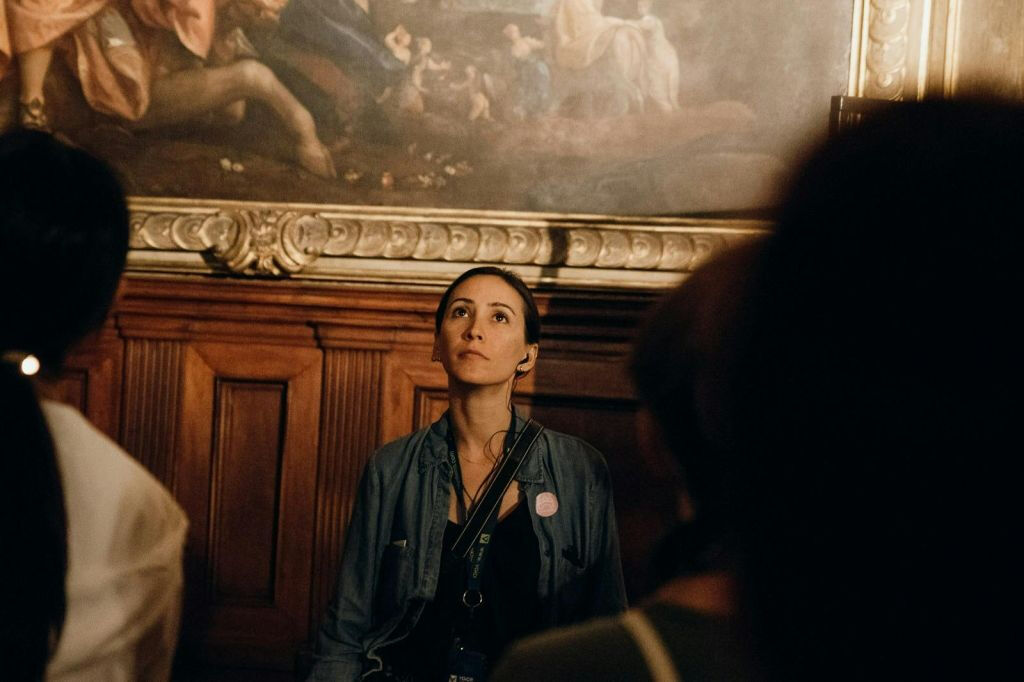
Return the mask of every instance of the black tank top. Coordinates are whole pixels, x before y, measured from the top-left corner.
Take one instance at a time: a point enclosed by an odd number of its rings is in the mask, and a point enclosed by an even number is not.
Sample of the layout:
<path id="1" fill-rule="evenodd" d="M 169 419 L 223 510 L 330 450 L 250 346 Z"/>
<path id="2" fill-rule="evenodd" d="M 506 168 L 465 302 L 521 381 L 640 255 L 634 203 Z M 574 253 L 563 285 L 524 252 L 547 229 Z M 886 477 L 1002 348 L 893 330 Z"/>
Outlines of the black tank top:
<path id="1" fill-rule="evenodd" d="M 505 648 L 514 641 L 539 630 L 541 622 L 541 606 L 537 591 L 539 576 L 539 543 L 534 533 L 527 503 L 522 502 L 496 525 L 480 581 L 485 603 L 476 609 L 466 629 L 473 648 L 486 655 L 489 666 L 493 666 Z M 456 562 L 440 573 L 435 599 L 425 605 L 420 618 L 407 638 L 384 651 L 385 662 L 403 677 L 422 682 L 442 682 L 447 680 L 448 657 L 456 624 L 462 623 L 466 609 L 462 603 L 462 595 L 466 587 L 466 562 Z M 448 520 L 443 538 L 443 552 L 449 552 L 462 527 Z"/>

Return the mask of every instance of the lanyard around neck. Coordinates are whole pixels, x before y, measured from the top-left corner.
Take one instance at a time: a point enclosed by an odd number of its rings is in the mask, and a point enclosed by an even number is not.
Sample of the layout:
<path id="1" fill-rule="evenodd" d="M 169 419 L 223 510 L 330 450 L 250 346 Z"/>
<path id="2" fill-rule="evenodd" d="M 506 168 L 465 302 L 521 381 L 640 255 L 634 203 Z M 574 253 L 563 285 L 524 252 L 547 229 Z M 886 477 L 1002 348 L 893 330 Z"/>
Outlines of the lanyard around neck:
<path id="1" fill-rule="evenodd" d="M 497 472 L 473 509 L 451 551 L 456 557 L 467 561 L 467 586 L 462 599 L 464 605 L 472 611 L 483 603 L 483 596 L 480 590 L 482 571 L 492 536 L 497 523 L 501 501 L 513 477 L 518 471 L 543 429 L 541 425 L 531 419 L 517 436 L 514 431 L 515 415 L 513 410 L 511 425 L 506 435 L 504 453 Z M 453 430 L 449 419 L 448 443 L 449 447 L 449 460 L 452 466 L 453 484 L 456 488 L 463 510 L 461 469 L 459 465 Z"/>
<path id="2" fill-rule="evenodd" d="M 460 462 L 458 455 L 453 425 L 450 415 L 448 415 L 448 427 L 447 436 L 448 458 L 452 471 L 452 482 L 456 492 L 457 515 L 459 523 L 466 524 L 470 510 L 466 508 L 463 492 L 465 491 Z M 513 407 L 509 426 L 504 439 L 502 457 L 496 465 L 498 467 L 508 454 L 515 442 L 515 431 L 516 417 L 515 410 Z M 481 502 L 484 496 L 478 490 L 478 494 L 474 501 L 474 510 L 478 498 Z"/>

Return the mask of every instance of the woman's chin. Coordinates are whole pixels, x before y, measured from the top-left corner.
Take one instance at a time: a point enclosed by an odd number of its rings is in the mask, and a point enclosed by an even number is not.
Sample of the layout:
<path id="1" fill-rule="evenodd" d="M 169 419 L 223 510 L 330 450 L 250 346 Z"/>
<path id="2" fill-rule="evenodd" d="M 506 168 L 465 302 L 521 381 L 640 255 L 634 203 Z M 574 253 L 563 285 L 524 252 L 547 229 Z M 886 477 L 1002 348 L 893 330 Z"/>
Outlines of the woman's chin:
<path id="1" fill-rule="evenodd" d="M 504 386 L 510 381 L 512 377 L 493 373 L 476 371 L 462 371 L 449 373 L 449 387 L 452 388 L 460 387 L 466 389 L 480 389 L 488 387 L 493 387 Z"/>

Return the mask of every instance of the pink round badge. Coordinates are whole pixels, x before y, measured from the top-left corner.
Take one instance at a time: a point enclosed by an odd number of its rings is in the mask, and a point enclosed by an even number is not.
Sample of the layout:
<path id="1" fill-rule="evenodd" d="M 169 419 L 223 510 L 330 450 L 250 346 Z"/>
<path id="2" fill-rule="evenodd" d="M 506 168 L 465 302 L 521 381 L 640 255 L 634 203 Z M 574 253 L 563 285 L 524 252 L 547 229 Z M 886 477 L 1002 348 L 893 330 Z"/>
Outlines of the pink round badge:
<path id="1" fill-rule="evenodd" d="M 537 515 L 541 517 L 549 517 L 554 515 L 558 510 L 559 505 L 557 497 L 552 492 L 544 492 L 539 494 L 536 498 L 535 506 Z"/>

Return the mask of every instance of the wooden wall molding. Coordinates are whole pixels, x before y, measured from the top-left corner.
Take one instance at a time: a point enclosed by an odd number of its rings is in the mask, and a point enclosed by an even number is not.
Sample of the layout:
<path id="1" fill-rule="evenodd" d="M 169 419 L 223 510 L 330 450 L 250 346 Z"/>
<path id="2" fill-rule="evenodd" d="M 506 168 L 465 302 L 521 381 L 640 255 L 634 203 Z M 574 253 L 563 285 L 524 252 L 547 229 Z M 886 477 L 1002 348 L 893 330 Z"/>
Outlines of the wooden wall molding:
<path id="1" fill-rule="evenodd" d="M 319 349 L 258 344 L 233 344 L 200 342 L 187 345 L 184 356 L 184 386 L 180 416 L 181 442 L 177 496 L 190 518 L 187 617 L 192 624 L 188 646 L 204 648 L 206 658 L 236 661 L 241 659 L 274 667 L 291 667 L 296 650 L 308 634 L 313 527 L 321 388 L 322 355 Z"/>

